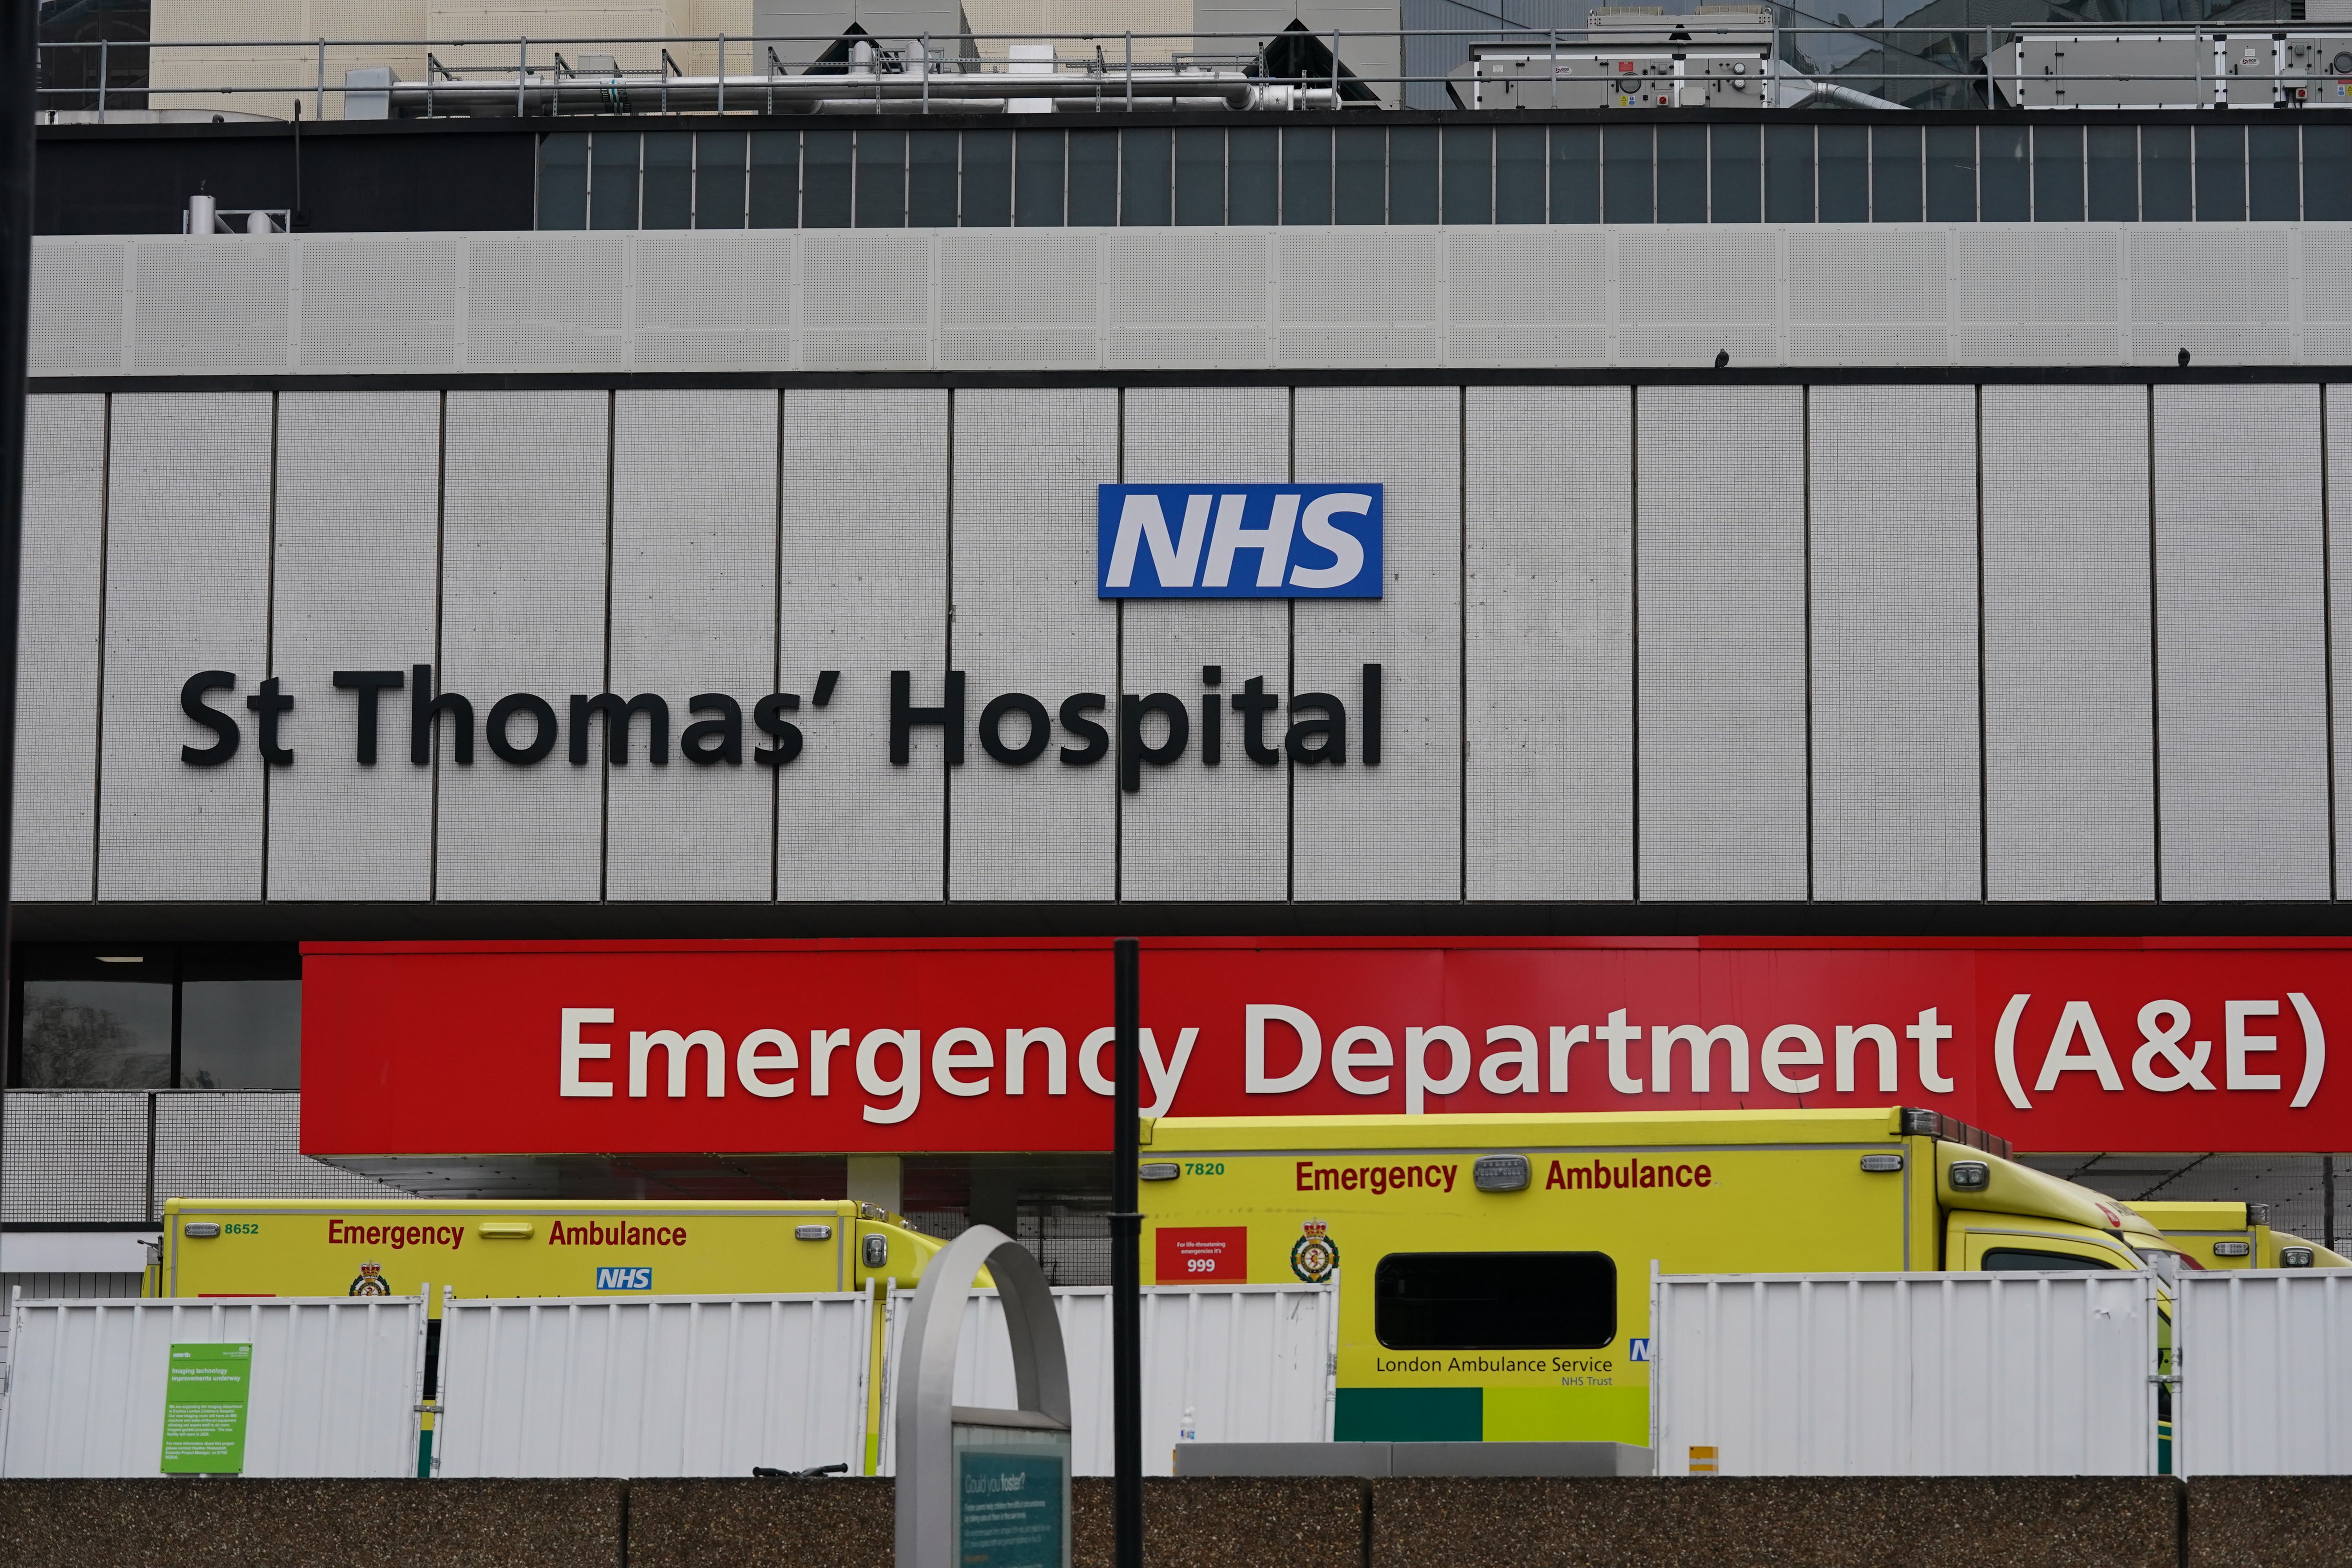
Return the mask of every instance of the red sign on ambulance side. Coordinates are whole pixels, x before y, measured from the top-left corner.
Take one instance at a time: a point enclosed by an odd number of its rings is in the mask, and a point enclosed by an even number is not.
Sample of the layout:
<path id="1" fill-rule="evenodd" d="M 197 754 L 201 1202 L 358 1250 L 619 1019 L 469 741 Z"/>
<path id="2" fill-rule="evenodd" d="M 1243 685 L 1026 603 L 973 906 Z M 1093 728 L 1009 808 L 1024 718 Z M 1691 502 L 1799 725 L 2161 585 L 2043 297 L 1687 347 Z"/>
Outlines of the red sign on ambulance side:
<path id="1" fill-rule="evenodd" d="M 1247 1276 L 1247 1227 L 1157 1227 L 1156 1280 L 1162 1284 L 1226 1281 L 1245 1283 Z"/>

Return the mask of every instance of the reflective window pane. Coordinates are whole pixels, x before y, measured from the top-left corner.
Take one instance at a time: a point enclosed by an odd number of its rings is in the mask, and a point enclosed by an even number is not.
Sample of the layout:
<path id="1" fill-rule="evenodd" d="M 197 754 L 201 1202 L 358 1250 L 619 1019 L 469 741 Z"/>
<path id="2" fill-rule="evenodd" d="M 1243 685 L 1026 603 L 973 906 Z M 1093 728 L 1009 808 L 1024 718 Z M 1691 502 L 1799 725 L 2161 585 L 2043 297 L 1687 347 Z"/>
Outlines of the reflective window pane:
<path id="1" fill-rule="evenodd" d="M 300 986 L 299 954 L 282 948 L 207 943 L 181 949 L 179 1087 L 188 1089 L 295 1089 L 299 1087 Z"/>
<path id="2" fill-rule="evenodd" d="M 1884 223 L 1916 223 L 1923 218 L 1921 130 L 1916 126 L 1880 126 L 1871 129 L 1871 221 Z"/>
<path id="3" fill-rule="evenodd" d="M 1766 128 L 1766 219 L 1774 223 L 1810 222 L 1814 220 L 1813 127 L 1807 125 L 1784 126 L 1775 125 Z"/>
<path id="4" fill-rule="evenodd" d="M 1869 197 L 1868 127 L 1824 124 L 1818 128 L 1818 162 L 1817 216 L 1822 222 L 1857 223 L 1869 221 Z"/>
<path id="5" fill-rule="evenodd" d="M 2338 124 L 2310 124 L 2304 127 L 2302 168 L 2304 219 L 2309 222 L 2333 222 L 2352 220 L 2352 126 Z"/>
<path id="6" fill-rule="evenodd" d="M 1649 125 L 1611 125 L 1603 128 L 1601 136 L 1603 221 L 1612 224 L 1646 224 L 1654 221 L 1654 133 Z"/>
<path id="7" fill-rule="evenodd" d="M 953 132 L 924 131 L 911 133 L 908 140 L 908 221 L 912 227 L 950 227 L 957 223 L 959 137 Z"/>
<path id="8" fill-rule="evenodd" d="M 1118 221 L 1118 132 L 1114 131 L 1076 131 L 1069 133 L 1067 221 L 1073 226 L 1111 226 Z"/>
<path id="9" fill-rule="evenodd" d="M 592 137 L 591 202 L 591 226 L 597 229 L 632 229 L 638 226 L 638 174 L 641 138 L 636 134 L 608 132 L 596 133 Z"/>
<path id="10" fill-rule="evenodd" d="M 1171 221 L 1171 133 L 1165 130 L 1127 130 L 1121 133 L 1120 223 L 1132 226 L 1164 226 Z"/>
<path id="11" fill-rule="evenodd" d="M 961 223 L 962 226 L 1009 226 L 1012 220 L 1013 142 L 1011 132 L 992 130 L 963 132 L 961 139 Z"/>
<path id="12" fill-rule="evenodd" d="M 2044 123 L 2032 127 L 2033 195 L 2033 220 L 2039 222 L 2080 222 L 2084 218 L 2084 144 L 2081 126 L 2055 126 Z"/>
<path id="13" fill-rule="evenodd" d="M 1664 125 L 1656 128 L 1656 220 L 1661 223 L 1705 223 L 1707 216 L 1706 182 L 1707 174 L 1706 127 L 1703 125 Z"/>
<path id="14" fill-rule="evenodd" d="M 1271 226 L 1278 222 L 1278 131 L 1272 129 L 1234 129 L 1227 132 L 1227 221 L 1234 225 Z"/>
<path id="15" fill-rule="evenodd" d="M 907 222 L 905 170 L 907 132 L 866 128 L 856 132 L 856 223 L 858 227 L 903 227 Z"/>
<path id="16" fill-rule="evenodd" d="M 1979 216 L 1986 222 L 2030 222 L 2032 215 L 2027 127 L 1987 125 L 1979 129 Z"/>
<path id="17" fill-rule="evenodd" d="M 826 130 L 803 133 L 802 226 L 810 228 L 847 227 L 851 222 L 851 165 L 853 132 Z"/>
<path id="18" fill-rule="evenodd" d="M 2244 155 L 2245 141 L 2242 128 L 2232 126 L 2217 128 L 2197 127 L 2194 133 L 2195 160 L 2194 174 L 2196 221 L 2244 221 L 2246 215 Z"/>
<path id="19" fill-rule="evenodd" d="M 1506 126 L 1496 130 L 1495 221 L 1506 224 L 1540 224 L 1546 220 L 1546 134 L 1541 126 Z"/>
<path id="20" fill-rule="evenodd" d="M 2133 222 L 2138 218 L 2138 144 L 2136 126 L 2093 126 L 2086 131 L 2087 216 L 2093 222 Z"/>
<path id="21" fill-rule="evenodd" d="M 696 137 L 695 226 L 698 228 L 742 228 L 745 218 L 746 136 L 740 132 L 709 132 Z"/>
<path id="22" fill-rule="evenodd" d="M 1014 134 L 1014 225 L 1021 226 L 1059 226 L 1065 222 L 1065 132 L 1021 131 Z"/>
<path id="23" fill-rule="evenodd" d="M 1442 221 L 1448 225 L 1483 225 L 1492 222 L 1492 174 L 1493 133 L 1487 127 L 1452 125 L 1443 131 Z"/>
<path id="24" fill-rule="evenodd" d="M 1223 129 L 1186 128 L 1175 132 L 1174 145 L 1175 170 L 1174 211 L 1177 225 L 1222 225 L 1225 220 L 1225 133 Z"/>
<path id="25" fill-rule="evenodd" d="M 1327 226 L 1331 223 L 1331 132 L 1328 128 L 1288 128 L 1282 132 L 1282 174 L 1281 221 L 1286 225 Z"/>
<path id="26" fill-rule="evenodd" d="M 693 135 L 687 132 L 654 132 L 645 137 L 641 226 L 650 229 L 682 229 L 691 226 L 693 193 Z"/>
<path id="27" fill-rule="evenodd" d="M 559 134 L 542 138 L 540 152 L 537 225 L 540 229 L 583 229 L 586 226 L 588 177 L 589 137 L 584 134 Z"/>
<path id="28" fill-rule="evenodd" d="M 1717 223 L 1755 223 L 1761 218 L 1760 128 L 1755 125 L 1722 124 L 1709 127 L 1709 219 Z"/>
<path id="29" fill-rule="evenodd" d="M 2251 221 L 2290 222 L 2300 218 L 2297 127 L 2293 124 L 2248 126 L 2248 216 Z"/>
<path id="30" fill-rule="evenodd" d="M 1334 221 L 1341 225 L 1379 225 L 1386 222 L 1386 132 L 1375 127 L 1345 127 L 1335 131 Z"/>
<path id="31" fill-rule="evenodd" d="M 2140 127 L 2140 163 L 2141 222 L 2188 222 L 2193 214 L 2189 126 L 2152 124 Z"/>
<path id="32" fill-rule="evenodd" d="M 793 227 L 799 224 L 800 134 L 796 132 L 759 132 L 749 136 L 749 226 L 761 228 Z"/>
<path id="33" fill-rule="evenodd" d="M 1977 140 L 1975 128 L 1929 126 L 1925 132 L 1926 182 L 1926 220 L 1939 223 L 1969 222 L 1977 218 Z"/>
<path id="34" fill-rule="evenodd" d="M 1433 127 L 1395 128 L 1389 132 L 1389 223 L 1402 225 L 1434 225 L 1439 221 L 1438 131 Z"/>
<path id="35" fill-rule="evenodd" d="M 112 973 L 152 968 L 158 972 L 155 980 L 100 978 L 26 979 L 23 985 L 19 1069 L 24 1088 L 171 1088 L 172 988 L 167 954 L 138 966 L 121 965 Z"/>

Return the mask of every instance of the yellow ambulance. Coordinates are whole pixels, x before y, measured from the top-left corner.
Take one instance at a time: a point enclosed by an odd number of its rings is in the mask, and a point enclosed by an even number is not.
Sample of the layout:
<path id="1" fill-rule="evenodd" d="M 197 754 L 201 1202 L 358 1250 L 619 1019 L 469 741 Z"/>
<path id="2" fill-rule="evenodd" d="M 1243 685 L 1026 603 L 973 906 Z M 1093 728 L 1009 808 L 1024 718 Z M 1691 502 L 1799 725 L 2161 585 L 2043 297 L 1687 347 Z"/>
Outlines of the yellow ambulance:
<path id="1" fill-rule="evenodd" d="M 2207 1269 L 2352 1267 L 2352 1260 L 2326 1247 L 2271 1226 L 2267 1203 L 2134 1201 L 2126 1205 L 2154 1225 L 2190 1260 L 2189 1266 Z"/>
<path id="2" fill-rule="evenodd" d="M 2137 1268 L 2179 1251 L 2156 1226 L 2112 1199 L 2007 1160 L 2005 1145 L 1932 1110 L 1860 1110 L 1159 1120 L 1147 1124 L 1141 1163 L 1145 1282 L 1340 1280 L 1336 1436 L 1343 1440 L 1648 1440 L 1649 1272 L 1714 1273 L 1968 1269 Z"/>

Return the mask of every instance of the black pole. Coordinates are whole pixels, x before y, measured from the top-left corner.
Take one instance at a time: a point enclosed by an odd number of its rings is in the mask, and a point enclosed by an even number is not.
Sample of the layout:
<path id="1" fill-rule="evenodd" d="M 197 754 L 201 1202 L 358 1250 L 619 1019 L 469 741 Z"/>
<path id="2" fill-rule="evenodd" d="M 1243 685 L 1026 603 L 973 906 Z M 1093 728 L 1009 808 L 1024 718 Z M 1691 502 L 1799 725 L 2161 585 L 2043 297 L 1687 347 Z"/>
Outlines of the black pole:
<path id="1" fill-rule="evenodd" d="M 26 400 L 37 58 L 37 5 L 30 0 L 17 0 L 0 22 L 0 1018 L 13 1015 L 12 894 L 13 792 Z M 0 1069 L 7 1066 L 7 1041 L 0 1036 Z"/>
<path id="2" fill-rule="evenodd" d="M 1114 1568 L 1141 1568 L 1143 1558 L 1139 1312 L 1139 1244 L 1141 1223 L 1139 1204 L 1139 954 L 1136 939 L 1118 939 L 1114 942 L 1115 1026 L 1114 1164 L 1111 1227 L 1114 1456 Z"/>

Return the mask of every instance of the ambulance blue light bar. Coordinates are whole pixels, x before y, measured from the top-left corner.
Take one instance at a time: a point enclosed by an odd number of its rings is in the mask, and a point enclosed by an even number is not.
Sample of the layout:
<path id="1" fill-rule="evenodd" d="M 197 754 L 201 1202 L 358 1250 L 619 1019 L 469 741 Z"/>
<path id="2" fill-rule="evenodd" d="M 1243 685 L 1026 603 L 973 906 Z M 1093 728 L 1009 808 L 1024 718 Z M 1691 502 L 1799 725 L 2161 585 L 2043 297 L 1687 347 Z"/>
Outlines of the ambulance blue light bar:
<path id="1" fill-rule="evenodd" d="M 1383 589 L 1381 484 L 1103 485 L 1098 487 L 1098 596 L 1104 598 L 1381 598 Z"/>

